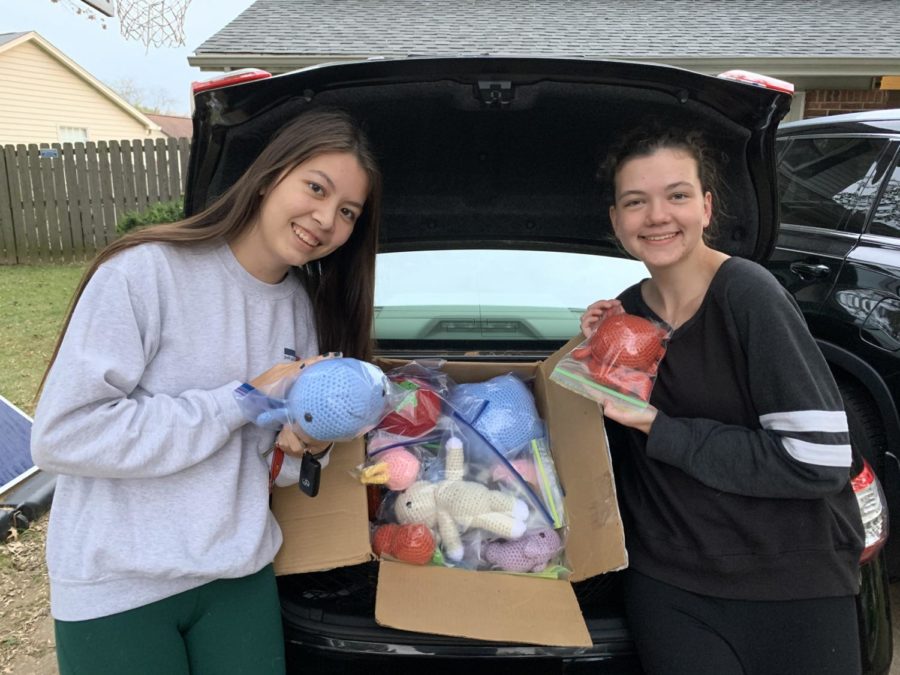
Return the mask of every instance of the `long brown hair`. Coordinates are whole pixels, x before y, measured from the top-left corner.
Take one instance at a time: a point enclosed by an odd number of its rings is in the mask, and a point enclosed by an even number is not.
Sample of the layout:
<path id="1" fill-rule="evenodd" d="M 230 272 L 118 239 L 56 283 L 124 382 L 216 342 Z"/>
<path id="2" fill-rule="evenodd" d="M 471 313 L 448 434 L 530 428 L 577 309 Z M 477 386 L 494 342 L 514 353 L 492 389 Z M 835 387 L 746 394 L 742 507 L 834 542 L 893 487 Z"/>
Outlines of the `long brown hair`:
<path id="1" fill-rule="evenodd" d="M 374 309 L 374 278 L 381 200 L 381 174 L 367 137 L 346 113 L 335 110 L 320 110 L 303 113 L 281 129 L 237 181 L 205 210 L 175 223 L 158 225 L 128 233 L 105 247 L 90 264 L 75 291 L 52 356 L 39 386 L 38 395 L 55 360 L 75 307 L 86 285 L 100 265 L 122 251 L 148 242 L 161 242 L 187 246 L 220 240 L 230 243 L 255 221 L 265 194 L 291 169 L 313 157 L 327 152 L 346 152 L 354 155 L 367 176 L 369 190 L 363 211 L 346 243 L 326 257 L 295 269 L 313 304 L 320 352 L 341 351 L 346 355 L 370 361 L 373 348 L 371 334 Z"/>

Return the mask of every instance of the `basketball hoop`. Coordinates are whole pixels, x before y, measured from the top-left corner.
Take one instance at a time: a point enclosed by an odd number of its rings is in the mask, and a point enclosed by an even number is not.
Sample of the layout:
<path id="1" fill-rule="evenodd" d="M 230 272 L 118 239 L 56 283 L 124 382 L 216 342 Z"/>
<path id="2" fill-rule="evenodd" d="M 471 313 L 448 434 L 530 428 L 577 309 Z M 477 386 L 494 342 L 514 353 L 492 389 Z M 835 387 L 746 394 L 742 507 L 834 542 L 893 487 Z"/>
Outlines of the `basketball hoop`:
<path id="1" fill-rule="evenodd" d="M 123 37 L 143 42 L 146 47 L 182 46 L 186 43 L 183 29 L 185 14 L 191 0 L 117 0 L 117 12 L 120 23 L 120 31 Z"/>

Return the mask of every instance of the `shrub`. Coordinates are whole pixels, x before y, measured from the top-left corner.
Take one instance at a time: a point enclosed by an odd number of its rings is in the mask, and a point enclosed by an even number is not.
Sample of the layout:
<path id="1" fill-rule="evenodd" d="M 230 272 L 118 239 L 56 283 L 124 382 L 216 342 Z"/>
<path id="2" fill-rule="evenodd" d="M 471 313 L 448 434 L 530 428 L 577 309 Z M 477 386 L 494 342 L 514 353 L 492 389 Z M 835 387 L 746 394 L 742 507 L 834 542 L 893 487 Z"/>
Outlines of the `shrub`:
<path id="1" fill-rule="evenodd" d="M 117 233 L 122 234 L 135 228 L 149 225 L 174 222 L 184 218 L 183 198 L 177 200 L 153 204 L 147 209 L 141 212 L 126 212 L 117 223 L 116 227 Z"/>

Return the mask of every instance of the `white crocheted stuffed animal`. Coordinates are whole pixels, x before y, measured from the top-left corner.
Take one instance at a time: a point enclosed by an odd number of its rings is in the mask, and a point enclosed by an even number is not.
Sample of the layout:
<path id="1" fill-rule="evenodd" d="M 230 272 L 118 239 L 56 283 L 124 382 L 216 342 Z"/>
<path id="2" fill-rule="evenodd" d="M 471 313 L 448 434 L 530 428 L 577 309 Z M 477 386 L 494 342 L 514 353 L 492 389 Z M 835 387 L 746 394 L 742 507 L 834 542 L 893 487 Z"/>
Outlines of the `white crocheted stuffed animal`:
<path id="1" fill-rule="evenodd" d="M 438 482 L 418 481 L 397 496 L 394 509 L 396 517 L 401 524 L 423 523 L 439 534 L 442 549 L 448 560 L 457 561 L 462 559 L 464 552 L 460 534 L 476 527 L 505 539 L 517 539 L 524 534 L 529 511 L 527 504 L 514 496 L 489 488 L 481 483 L 463 480 L 465 466 L 462 441 L 456 437 L 452 437 L 446 442 L 445 479 Z"/>

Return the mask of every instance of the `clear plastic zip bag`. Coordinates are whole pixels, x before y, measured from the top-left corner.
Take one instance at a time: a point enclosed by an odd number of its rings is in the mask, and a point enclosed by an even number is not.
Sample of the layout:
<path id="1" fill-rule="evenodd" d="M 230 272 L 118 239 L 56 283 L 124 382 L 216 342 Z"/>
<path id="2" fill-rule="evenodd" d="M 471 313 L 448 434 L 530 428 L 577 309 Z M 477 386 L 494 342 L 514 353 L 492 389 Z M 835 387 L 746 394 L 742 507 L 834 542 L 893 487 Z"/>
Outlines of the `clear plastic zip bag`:
<path id="1" fill-rule="evenodd" d="M 612 401 L 643 409 L 648 405 L 660 363 L 664 357 L 672 331 L 663 324 L 624 312 L 620 307 L 605 314 L 599 322 L 592 335 L 560 360 L 549 378 L 562 386 L 601 403 Z"/>

